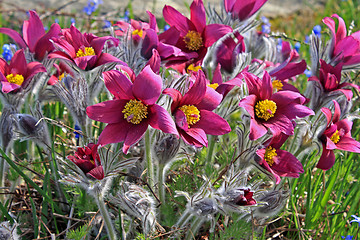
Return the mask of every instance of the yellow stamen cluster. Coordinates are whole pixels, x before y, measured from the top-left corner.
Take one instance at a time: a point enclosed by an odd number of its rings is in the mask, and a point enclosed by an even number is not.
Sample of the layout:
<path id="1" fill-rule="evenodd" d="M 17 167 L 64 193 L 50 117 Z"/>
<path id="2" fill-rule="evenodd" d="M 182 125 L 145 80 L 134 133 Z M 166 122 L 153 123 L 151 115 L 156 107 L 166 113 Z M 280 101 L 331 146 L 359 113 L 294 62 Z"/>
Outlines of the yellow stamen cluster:
<path id="1" fill-rule="evenodd" d="M 187 72 L 194 71 L 194 72 L 198 72 L 201 68 L 201 66 L 196 66 L 195 68 L 194 64 L 190 64 L 188 68 L 187 67 Z"/>
<path id="2" fill-rule="evenodd" d="M 209 87 L 214 89 L 215 91 L 219 85 L 218 83 L 212 83 L 214 84 L 210 84 L 206 85 L 209 86 Z"/>
<path id="3" fill-rule="evenodd" d="M 265 152 L 264 159 L 268 164 L 271 167 L 275 162 L 273 158 L 277 156 L 276 149 L 271 147 L 272 146 L 270 146 L 266 148 Z"/>
<path id="4" fill-rule="evenodd" d="M 274 91 L 278 91 L 282 90 L 283 86 L 283 83 L 279 80 L 275 80 L 273 81 L 272 82 L 272 86 Z"/>
<path id="5" fill-rule="evenodd" d="M 187 48 L 192 51 L 196 51 L 200 49 L 203 45 L 203 40 L 199 32 L 195 31 L 189 31 L 184 38 L 184 42 L 185 42 Z"/>
<path id="6" fill-rule="evenodd" d="M 336 130 L 336 132 L 332 135 L 330 139 L 334 144 L 338 143 L 340 139 L 340 135 L 338 130 Z"/>
<path id="7" fill-rule="evenodd" d="M 65 76 L 65 74 L 63 72 L 60 76 L 59 74 L 58 80 L 61 81 Z"/>
<path id="8" fill-rule="evenodd" d="M 13 75 L 14 74 L 8 74 L 6 77 L 7 81 L 10 83 L 11 83 L 21 86 L 24 80 L 24 78 L 21 74 L 17 74 Z"/>
<path id="9" fill-rule="evenodd" d="M 141 29 L 135 29 L 132 33 L 133 37 L 135 35 L 137 35 L 142 38 L 143 36 L 143 30 Z"/>
<path id="10" fill-rule="evenodd" d="M 84 50 L 80 49 L 77 51 L 76 55 L 77 59 L 78 57 L 91 56 L 95 55 L 95 52 L 93 48 L 91 47 L 85 47 Z"/>
<path id="11" fill-rule="evenodd" d="M 273 118 L 277 108 L 277 107 L 275 102 L 271 100 L 265 99 L 267 100 L 258 101 L 255 106 L 255 113 L 257 117 L 266 120 L 264 121 L 268 121 L 272 116 Z"/>
<path id="12" fill-rule="evenodd" d="M 194 124 L 198 122 L 200 119 L 200 111 L 193 105 L 184 105 L 179 108 L 186 116 L 187 122 L 189 126 L 189 127 Z"/>
<path id="13" fill-rule="evenodd" d="M 127 102 L 122 112 L 123 114 L 124 112 L 124 119 L 125 119 L 130 123 L 134 124 L 138 124 L 145 118 L 147 118 L 148 113 L 147 108 L 148 107 L 141 102 L 141 101 L 133 99 L 132 99 L 128 102 Z"/>

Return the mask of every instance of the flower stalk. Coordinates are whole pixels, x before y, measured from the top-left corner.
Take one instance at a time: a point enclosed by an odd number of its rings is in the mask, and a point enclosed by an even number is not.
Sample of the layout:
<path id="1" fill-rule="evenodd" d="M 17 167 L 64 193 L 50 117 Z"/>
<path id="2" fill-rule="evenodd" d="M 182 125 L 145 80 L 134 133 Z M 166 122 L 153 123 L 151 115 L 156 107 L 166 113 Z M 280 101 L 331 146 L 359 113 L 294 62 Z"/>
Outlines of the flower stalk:
<path id="1" fill-rule="evenodd" d="M 154 185 L 154 168 L 152 160 L 151 151 L 151 143 L 150 134 L 150 130 L 148 129 L 145 134 L 145 157 L 147 165 L 148 179 L 150 180 L 148 180 L 150 187 L 153 187 Z"/>
<path id="2" fill-rule="evenodd" d="M 107 209 L 104 202 L 103 197 L 101 194 L 97 194 L 99 195 L 95 196 L 96 203 L 99 208 L 100 212 L 102 216 L 107 230 L 109 239 L 111 240 L 115 240 L 117 239 L 115 229 L 112 223 L 111 218 Z"/>

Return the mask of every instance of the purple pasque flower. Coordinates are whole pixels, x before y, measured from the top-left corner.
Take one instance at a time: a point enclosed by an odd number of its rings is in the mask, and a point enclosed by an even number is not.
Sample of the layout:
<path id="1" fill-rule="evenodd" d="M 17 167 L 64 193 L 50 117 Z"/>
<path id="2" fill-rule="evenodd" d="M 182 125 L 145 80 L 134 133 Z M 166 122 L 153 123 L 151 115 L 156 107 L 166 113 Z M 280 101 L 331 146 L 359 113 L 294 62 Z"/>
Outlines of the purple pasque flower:
<path id="1" fill-rule="evenodd" d="M 39 17 L 35 11 L 29 11 L 29 20 L 24 21 L 23 26 L 23 37 L 17 32 L 11 29 L 7 28 L 0 28 L 0 33 L 6 34 L 14 40 L 20 47 L 20 48 L 24 49 L 28 48 L 30 52 L 34 54 L 35 60 L 42 61 L 46 53 L 51 53 L 54 49 L 53 44 L 48 40 L 59 37 L 61 31 L 61 27 L 56 23 L 52 24 L 49 31 L 46 33 L 42 22 Z"/>
<path id="2" fill-rule="evenodd" d="M 355 32 L 348 36 L 347 37 L 347 32 L 345 23 L 343 19 L 336 14 L 334 14 L 330 17 L 325 17 L 322 22 L 327 25 L 331 32 L 332 36 L 330 48 L 330 56 L 331 62 L 335 65 L 341 62 L 345 66 L 356 64 L 360 63 L 360 31 Z M 336 24 L 333 18 L 338 18 L 338 28 L 336 32 Z"/>
<path id="3" fill-rule="evenodd" d="M 88 145 L 82 148 L 77 148 L 76 152 L 75 152 L 74 156 L 68 156 L 67 158 L 70 160 L 80 168 L 86 175 L 90 175 L 96 179 L 101 180 L 104 178 L 104 172 L 103 167 L 101 164 L 100 157 L 98 153 L 98 144 L 90 143 Z"/>
<path id="4" fill-rule="evenodd" d="M 53 52 L 49 54 L 49 58 L 53 59 L 53 58 L 65 60 L 66 61 L 72 63 L 81 69 L 86 71 L 91 70 L 99 66 L 109 63 L 115 62 L 125 64 L 117 58 L 108 53 L 102 52 L 103 48 L 107 41 L 112 41 L 114 45 L 118 45 L 119 40 L 113 37 L 109 36 L 102 37 L 98 37 L 92 34 L 86 33 L 82 34 L 73 24 L 69 29 L 63 29 L 63 35 L 59 38 L 53 38 L 52 40 L 58 51 Z"/>
<path id="5" fill-rule="evenodd" d="M 273 87 L 270 75 L 265 71 L 262 79 L 248 72 L 241 73 L 246 81 L 248 89 L 249 95 L 240 101 L 239 106 L 244 108 L 251 116 L 250 127 L 250 134 L 249 136 L 251 140 L 255 140 L 261 137 L 267 133 L 268 129 L 272 132 L 273 135 L 279 135 L 281 132 L 287 135 L 292 135 L 294 132 L 294 127 L 291 121 L 298 117 L 302 118 L 310 115 L 314 115 L 314 111 L 303 105 L 306 101 L 306 98 L 299 93 L 291 91 L 280 91 L 273 93 Z"/>
<path id="6" fill-rule="evenodd" d="M 246 0 L 248 1 L 240 0 L 224 0 L 224 4 L 225 10 L 227 13 L 231 13 L 232 17 L 241 21 L 245 20 L 249 18 L 257 12 L 267 1 L 268 0 Z"/>
<path id="7" fill-rule="evenodd" d="M 27 63 L 23 49 L 19 49 L 14 55 L 9 65 L 4 59 L 0 58 L 0 79 L 2 86 L 2 91 L 5 93 L 16 92 L 21 89 L 27 86 L 34 75 L 40 72 L 46 72 L 45 68 L 40 62 L 35 62 Z"/>
<path id="8" fill-rule="evenodd" d="M 236 86 L 241 86 L 243 82 L 239 77 L 236 77 L 228 81 L 224 82 L 222 77 L 221 70 L 221 66 L 222 65 L 218 64 L 213 74 L 213 78 L 211 82 L 207 86 L 211 87 L 212 88 L 223 96 L 223 98 Z"/>
<path id="9" fill-rule="evenodd" d="M 238 55 L 243 52 L 245 52 L 245 48 L 244 37 L 239 34 L 241 33 L 236 32 L 233 34 L 228 34 L 224 40 L 218 47 L 215 54 L 216 56 L 216 62 L 220 64 L 221 64 L 222 69 L 228 73 L 231 74 L 236 66 L 237 62 Z"/>
<path id="10" fill-rule="evenodd" d="M 98 142 L 101 146 L 112 143 L 124 142 L 123 148 L 123 152 L 127 153 L 129 148 L 143 137 L 149 125 L 166 133 L 178 135 L 175 124 L 170 115 L 163 107 L 155 104 L 161 93 L 162 87 L 162 79 L 151 70 L 150 66 L 146 66 L 132 82 L 126 75 L 119 71 L 115 70 L 108 71 L 103 73 L 104 81 L 107 88 L 114 96 L 113 100 L 103 102 L 87 107 L 86 111 L 89 118 L 98 121 L 103 122 L 108 124 L 100 134 Z"/>
<path id="11" fill-rule="evenodd" d="M 324 170 L 328 170 L 334 165 L 335 161 L 335 155 L 333 150 L 336 149 L 358 153 L 360 153 L 360 143 L 353 139 L 351 135 L 352 122 L 347 119 L 340 120 L 341 112 L 339 104 L 333 99 L 334 107 L 334 114 L 331 113 L 330 109 L 324 107 L 320 110 L 325 114 L 327 121 L 326 128 L 319 138 L 322 143 L 323 149 L 322 154 L 318 163 L 316 167 Z"/>
<path id="12" fill-rule="evenodd" d="M 320 59 L 320 64 L 319 77 L 313 76 L 308 79 L 310 81 L 315 81 L 319 83 L 321 85 L 324 92 L 329 93 L 339 91 L 343 93 L 346 97 L 348 101 L 350 101 L 353 95 L 352 90 L 350 89 L 344 89 L 344 87 L 348 86 L 353 87 L 359 90 L 360 90 L 360 88 L 358 85 L 346 82 L 341 83 L 341 73 L 343 65 L 341 62 L 334 66 L 330 65 L 332 64 L 327 64 L 324 60 Z"/>
<path id="13" fill-rule="evenodd" d="M 168 88 L 163 91 L 163 93 L 169 95 L 173 100 L 171 107 L 171 111 L 175 119 L 176 126 L 181 136 L 185 143 L 198 147 L 207 146 L 208 144 L 206 134 L 215 135 L 222 135 L 230 132 L 231 129 L 227 121 L 212 111 L 218 106 L 222 99 L 222 96 L 213 89 L 206 86 L 206 81 L 204 73 L 200 70 L 194 75 L 196 78 L 195 82 L 189 90 L 183 95 L 177 89 Z"/>
<path id="14" fill-rule="evenodd" d="M 280 177 L 291 177 L 298 178 L 300 173 L 304 173 L 303 167 L 301 163 L 295 156 L 288 152 L 280 149 L 280 148 L 289 136 L 285 134 L 281 133 L 280 134 L 271 138 L 271 139 L 264 143 L 265 148 L 257 150 L 256 153 L 260 158 L 258 162 L 260 166 L 261 166 L 271 173 L 276 179 L 276 184 L 279 184 L 281 180 Z"/>
<path id="15" fill-rule="evenodd" d="M 212 24 L 206 25 L 206 15 L 204 5 L 202 0 L 194 0 L 190 7 L 191 16 L 190 19 L 187 18 L 175 9 L 173 7 L 165 5 L 163 12 L 164 20 L 172 27 L 160 35 L 159 38 L 164 43 L 176 46 L 184 52 L 189 54 L 194 65 L 201 63 L 207 51 L 207 48 L 227 33 L 232 31 L 232 28 L 228 26 L 220 24 Z M 188 59 L 180 58 L 182 59 L 171 59 L 168 63 L 168 65 L 173 63 L 175 65 L 183 63 L 188 61 Z"/>

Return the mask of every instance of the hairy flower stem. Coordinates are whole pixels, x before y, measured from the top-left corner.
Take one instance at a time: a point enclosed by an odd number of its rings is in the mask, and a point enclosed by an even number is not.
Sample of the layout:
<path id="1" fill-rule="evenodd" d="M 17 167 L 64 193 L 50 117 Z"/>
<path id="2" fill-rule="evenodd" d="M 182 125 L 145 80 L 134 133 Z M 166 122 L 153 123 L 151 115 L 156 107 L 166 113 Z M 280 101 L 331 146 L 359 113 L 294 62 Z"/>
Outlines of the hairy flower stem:
<path id="1" fill-rule="evenodd" d="M 204 220 L 203 219 L 199 217 L 195 217 L 191 226 L 190 232 L 189 230 L 186 236 L 186 240 L 190 240 L 195 239 L 197 233 L 204 222 Z"/>
<path id="2" fill-rule="evenodd" d="M 164 204 L 165 202 L 165 173 L 164 169 L 165 165 L 163 164 L 159 164 L 158 169 L 158 191 L 160 198 L 161 203 Z"/>
<path id="3" fill-rule="evenodd" d="M 103 198 L 101 194 L 98 195 L 94 197 L 98 206 L 101 214 L 104 220 L 105 224 L 108 234 L 109 239 L 111 240 L 115 240 L 117 239 L 115 229 L 113 225 L 108 211 L 105 205 Z"/>
<path id="4" fill-rule="evenodd" d="M 145 157 L 147 165 L 148 179 L 149 186 L 152 188 L 154 187 L 154 169 L 151 154 L 151 146 L 150 133 L 149 129 L 148 129 L 145 134 Z"/>
<path id="5" fill-rule="evenodd" d="M 209 142 L 207 154 L 206 160 L 207 162 L 207 167 L 212 166 L 213 166 L 214 162 L 213 154 L 215 146 L 216 137 L 211 135 L 210 137 L 209 135 Z"/>

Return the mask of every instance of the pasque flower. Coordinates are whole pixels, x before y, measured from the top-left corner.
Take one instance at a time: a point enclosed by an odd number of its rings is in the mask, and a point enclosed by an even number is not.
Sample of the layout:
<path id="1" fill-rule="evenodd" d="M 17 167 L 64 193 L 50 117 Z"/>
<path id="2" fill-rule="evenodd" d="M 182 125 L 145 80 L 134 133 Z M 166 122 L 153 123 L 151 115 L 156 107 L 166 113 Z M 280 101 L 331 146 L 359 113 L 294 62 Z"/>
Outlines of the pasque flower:
<path id="1" fill-rule="evenodd" d="M 46 72 L 45 67 L 41 63 L 37 62 L 32 62 L 28 64 L 25 57 L 24 50 L 22 49 L 16 52 L 10 62 L 9 65 L 4 59 L 0 58 L 0 79 L 2 86 L 2 90 L 4 93 L 15 92 L 27 86 L 34 75 L 40 72 Z"/>
<path id="2" fill-rule="evenodd" d="M 146 66 L 132 82 L 126 75 L 119 71 L 115 70 L 108 71 L 103 73 L 104 81 L 107 88 L 114 96 L 113 100 L 102 102 L 86 108 L 87 114 L 93 120 L 109 123 L 100 134 L 98 142 L 101 145 L 120 142 L 124 141 L 123 152 L 126 153 L 130 147 L 142 138 L 146 131 L 149 125 L 166 133 L 170 133 L 178 135 L 175 124 L 170 115 L 163 107 L 155 104 L 161 93 L 162 87 L 162 79 L 151 70 L 150 66 Z"/>
<path id="3" fill-rule="evenodd" d="M 169 88 L 165 89 L 162 93 L 169 95 L 173 100 L 171 107 L 171 111 L 175 119 L 176 126 L 181 136 L 185 143 L 193 145 L 197 147 L 207 146 L 208 144 L 206 134 L 215 135 L 222 135 L 232 131 L 227 121 L 212 111 L 218 106 L 222 99 L 222 95 L 218 93 L 213 89 L 206 86 L 206 81 L 204 73 L 199 69 L 195 82 L 189 90 L 183 95 L 178 90 Z"/>
<path id="4" fill-rule="evenodd" d="M 347 36 L 347 32 L 345 23 L 343 19 L 336 14 L 332 14 L 332 18 L 328 17 L 324 17 L 323 21 L 329 28 L 331 32 L 332 36 L 330 47 L 330 56 L 331 62 L 335 65 L 341 62 L 344 66 L 356 64 L 360 63 L 360 31 L 353 33 L 349 36 Z M 338 28 L 336 32 L 336 24 L 333 18 L 338 18 Z"/>
<path id="5" fill-rule="evenodd" d="M 90 70 L 102 65 L 113 62 L 122 63 L 119 59 L 111 55 L 112 54 L 102 52 L 103 48 L 107 41 L 112 41 L 116 46 L 120 40 L 110 36 L 98 37 L 92 34 L 86 33 L 82 34 L 73 24 L 69 29 L 63 29 L 63 35 L 59 38 L 53 38 L 52 40 L 57 49 L 60 49 L 48 55 L 50 59 L 55 58 L 65 60 L 74 64 L 83 70 Z"/>
<path id="6" fill-rule="evenodd" d="M 334 107 L 334 114 L 331 113 L 330 109 L 324 107 L 320 110 L 325 114 L 327 121 L 326 129 L 324 131 L 321 135 L 320 138 L 323 148 L 322 154 L 318 163 L 317 168 L 324 170 L 328 170 L 334 165 L 335 161 L 335 155 L 333 150 L 336 149 L 353 152 L 360 153 L 360 143 L 353 139 L 351 135 L 352 122 L 347 119 L 340 120 L 341 111 L 338 103 L 333 99 Z"/>
<path id="7" fill-rule="evenodd" d="M 194 0 L 190 7 L 191 15 L 190 19 L 187 18 L 171 6 L 165 6 L 163 10 L 163 14 L 165 21 L 172 27 L 159 36 L 160 41 L 165 42 L 163 43 L 174 45 L 186 53 L 195 53 L 196 55 L 192 60 L 195 65 L 202 61 L 207 51 L 207 48 L 227 33 L 232 31 L 231 27 L 220 24 L 212 24 L 206 25 L 206 17 L 204 5 L 202 0 Z M 175 65 L 181 63 L 179 59 L 172 59 Z M 187 62 L 186 58 L 182 63 Z"/>
<path id="8" fill-rule="evenodd" d="M 352 90 L 350 89 L 344 89 L 344 87 L 348 86 L 353 87 L 359 90 L 360 90 L 359 86 L 351 83 L 345 82 L 341 83 L 341 73 L 343 65 L 341 62 L 334 66 L 330 65 L 332 64 L 327 64 L 324 60 L 320 59 L 320 64 L 319 77 L 313 76 L 308 79 L 310 81 L 315 81 L 319 83 L 322 87 L 322 88 L 325 93 L 329 93 L 339 91 L 343 93 L 346 97 L 348 101 L 350 101 L 353 95 Z"/>
<path id="9" fill-rule="evenodd" d="M 294 127 L 291 121 L 297 117 L 305 117 L 309 115 L 313 115 L 314 111 L 303 105 L 307 99 L 299 93 L 291 91 L 279 91 L 273 94 L 273 86 L 269 75 L 266 70 L 262 79 L 250 73 L 246 72 L 242 73 L 248 87 L 249 96 L 246 97 L 240 101 L 239 106 L 244 108 L 249 113 L 251 118 L 250 127 L 250 134 L 249 136 L 251 140 L 255 140 L 266 134 L 269 128 L 273 135 L 279 135 L 281 132 L 287 135 L 292 135 L 294 131 Z"/>
<path id="10" fill-rule="evenodd" d="M 0 28 L 0 33 L 6 34 L 14 40 L 20 47 L 24 49 L 28 48 L 30 52 L 34 54 L 35 59 L 42 61 L 46 53 L 50 53 L 54 50 L 54 46 L 49 40 L 52 38 L 56 38 L 60 35 L 61 31 L 60 26 L 56 23 L 52 24 L 49 31 L 46 33 L 42 22 L 39 17 L 35 11 L 29 11 L 29 20 L 24 21 L 23 28 L 23 37 L 17 32 L 11 29 L 7 28 Z"/>
<path id="11" fill-rule="evenodd" d="M 246 0 L 248 1 L 240 0 L 224 0 L 224 4 L 225 10 L 226 12 L 231 13 L 232 17 L 240 20 L 241 21 L 245 20 L 249 18 L 257 12 L 267 1 L 268 0 Z"/>
<path id="12" fill-rule="evenodd" d="M 260 159 L 258 162 L 261 166 L 271 173 L 276 179 L 276 184 L 280 184 L 280 176 L 285 177 L 291 177 L 298 178 L 300 173 L 304 173 L 303 167 L 301 163 L 295 156 L 288 152 L 280 149 L 280 148 L 289 136 L 281 133 L 275 136 L 271 139 L 264 143 L 265 148 L 257 150 L 256 152 Z"/>
<path id="13" fill-rule="evenodd" d="M 86 146 L 81 148 L 77 148 L 76 152 L 75 152 L 74 156 L 68 156 L 67 158 L 77 165 L 84 173 L 93 177 L 96 179 L 100 180 L 104 178 L 104 172 L 98 152 L 98 144 L 90 143 Z"/>

